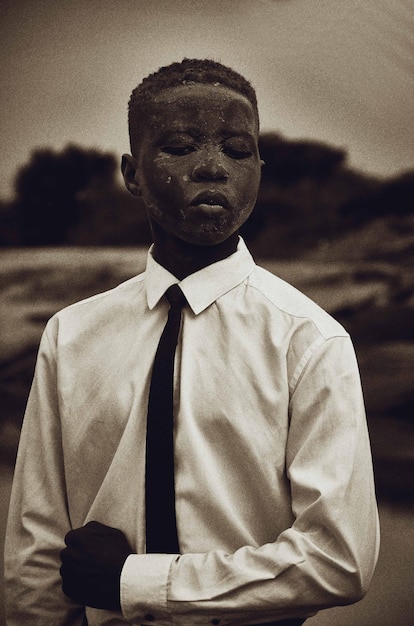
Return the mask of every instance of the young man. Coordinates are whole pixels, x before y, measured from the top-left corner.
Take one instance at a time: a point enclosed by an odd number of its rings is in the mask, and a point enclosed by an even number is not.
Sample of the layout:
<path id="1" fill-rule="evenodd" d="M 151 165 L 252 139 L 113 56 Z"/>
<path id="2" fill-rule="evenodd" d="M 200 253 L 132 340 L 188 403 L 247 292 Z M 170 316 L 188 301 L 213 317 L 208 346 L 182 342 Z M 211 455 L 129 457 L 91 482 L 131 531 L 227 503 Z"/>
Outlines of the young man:
<path id="1" fill-rule="evenodd" d="M 8 624 L 144 624 L 209 625 L 275 624 L 297 626 L 320 609 L 359 600 L 367 590 L 378 554 L 378 524 L 369 444 L 357 366 L 351 342 L 345 330 L 315 304 L 286 283 L 256 266 L 237 231 L 253 210 L 259 184 L 261 164 L 258 148 L 259 122 L 255 95 L 250 83 L 233 71 L 213 61 L 185 60 L 162 69 L 145 79 L 131 95 L 129 119 L 132 156 L 124 155 L 122 167 L 127 189 L 145 202 L 154 238 L 145 272 L 110 291 L 68 307 L 50 320 L 44 333 L 22 433 L 10 511 L 7 544 Z M 168 383 L 153 383 L 167 317 L 177 331 L 173 393 L 174 424 L 158 423 L 153 442 L 153 420 L 168 412 Z M 183 294 L 181 317 L 168 289 L 177 283 Z"/>

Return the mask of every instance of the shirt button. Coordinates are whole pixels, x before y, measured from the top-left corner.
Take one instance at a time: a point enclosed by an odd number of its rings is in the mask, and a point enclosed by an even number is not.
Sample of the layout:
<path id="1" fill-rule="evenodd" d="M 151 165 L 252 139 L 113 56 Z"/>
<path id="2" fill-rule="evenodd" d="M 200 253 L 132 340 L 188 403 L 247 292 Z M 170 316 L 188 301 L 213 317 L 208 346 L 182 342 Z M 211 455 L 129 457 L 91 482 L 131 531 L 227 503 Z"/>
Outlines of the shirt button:
<path id="1" fill-rule="evenodd" d="M 150 614 L 146 614 L 145 616 L 145 620 L 149 622 L 151 622 L 155 620 L 155 619 L 154 615 Z"/>
<path id="2" fill-rule="evenodd" d="M 215 626 L 216 626 L 220 623 L 220 619 L 215 618 L 211 620 L 211 623 Z"/>

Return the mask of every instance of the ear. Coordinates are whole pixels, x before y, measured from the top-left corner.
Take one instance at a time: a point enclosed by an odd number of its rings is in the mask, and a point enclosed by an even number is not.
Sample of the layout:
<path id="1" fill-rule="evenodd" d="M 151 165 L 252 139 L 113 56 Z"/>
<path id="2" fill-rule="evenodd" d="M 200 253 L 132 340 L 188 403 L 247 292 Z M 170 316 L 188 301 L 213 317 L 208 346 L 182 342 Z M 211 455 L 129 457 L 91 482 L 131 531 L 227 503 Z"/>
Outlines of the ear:
<path id="1" fill-rule="evenodd" d="M 136 177 L 137 169 L 137 162 L 135 158 L 128 154 L 123 154 L 122 156 L 121 169 L 124 180 L 125 185 L 128 190 L 132 195 L 137 196 L 141 196 L 141 191 L 139 183 Z"/>

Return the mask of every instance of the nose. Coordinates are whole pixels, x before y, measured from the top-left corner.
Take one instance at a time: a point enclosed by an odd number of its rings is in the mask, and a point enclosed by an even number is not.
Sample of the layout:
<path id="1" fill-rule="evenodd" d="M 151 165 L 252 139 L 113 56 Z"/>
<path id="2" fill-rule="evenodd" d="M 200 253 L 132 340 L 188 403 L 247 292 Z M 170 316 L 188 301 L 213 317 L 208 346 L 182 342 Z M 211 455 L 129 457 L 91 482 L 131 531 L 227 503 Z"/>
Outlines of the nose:
<path id="1" fill-rule="evenodd" d="M 200 155 L 200 156 L 192 171 L 192 177 L 194 181 L 213 180 L 227 180 L 229 176 L 229 173 L 223 162 L 221 153 L 217 154 L 205 153 Z"/>

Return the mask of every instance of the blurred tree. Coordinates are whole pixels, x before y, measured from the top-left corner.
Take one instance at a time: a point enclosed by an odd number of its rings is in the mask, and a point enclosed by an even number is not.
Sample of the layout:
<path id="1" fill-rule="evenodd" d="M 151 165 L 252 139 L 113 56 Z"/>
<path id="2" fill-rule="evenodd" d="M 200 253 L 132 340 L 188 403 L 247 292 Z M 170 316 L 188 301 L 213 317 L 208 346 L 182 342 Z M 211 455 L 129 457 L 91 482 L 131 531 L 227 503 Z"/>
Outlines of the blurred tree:
<path id="1" fill-rule="evenodd" d="M 406 171 L 397 177 L 386 182 L 383 189 L 382 198 L 380 205 L 380 209 L 383 213 L 400 216 L 413 215 L 414 211 L 414 171 Z"/>
<path id="2" fill-rule="evenodd" d="M 374 184 L 367 186 L 358 193 L 354 193 L 340 209 L 340 216 L 346 228 L 357 228 L 375 220 L 386 217 L 394 219 L 394 226 L 398 229 L 401 220 L 414 214 L 414 172 L 408 171 L 390 179 L 378 181 Z"/>
<path id="3" fill-rule="evenodd" d="M 263 133 L 259 141 L 261 155 L 265 162 L 262 172 L 262 180 L 255 209 L 241 231 L 254 253 L 259 256 L 292 256 L 309 247 L 313 247 L 341 236 L 347 231 L 358 229 L 375 220 L 389 216 L 394 220 L 395 230 L 406 227 L 414 206 L 414 172 L 407 172 L 388 181 L 348 168 L 346 151 L 320 142 L 287 139 L 276 133 Z M 140 198 L 133 198 L 119 183 L 116 176 L 117 165 L 114 155 L 69 144 L 62 152 L 45 149 L 35 151 L 27 164 L 22 167 L 16 178 L 16 200 L 12 205 L 0 204 L 0 245 L 146 245 L 152 240 L 144 206 Z"/>
<path id="4" fill-rule="evenodd" d="M 303 248 L 317 244 L 321 238 L 334 235 L 339 229 L 339 205 L 353 192 L 363 176 L 353 174 L 346 166 L 346 151 L 322 143 L 303 140 L 289 140 L 276 133 L 261 134 L 259 142 L 260 152 L 265 164 L 262 170 L 262 179 L 255 210 L 242 230 L 242 234 L 248 241 L 254 253 L 263 256 L 289 256 L 297 254 Z"/>
<path id="5" fill-rule="evenodd" d="M 5 246 L 15 246 L 21 244 L 21 239 L 16 217 L 12 204 L 4 201 L 0 201 L 0 247 Z"/>
<path id="6" fill-rule="evenodd" d="M 262 173 L 263 180 L 269 179 L 281 186 L 289 186 L 306 177 L 318 180 L 324 180 L 333 175 L 338 168 L 343 167 L 346 161 L 346 152 L 342 150 L 323 143 L 307 140 L 287 140 L 277 133 L 270 132 L 261 134 L 259 144 L 260 152 L 265 164 Z"/>
<path id="7" fill-rule="evenodd" d="M 79 222 L 80 214 L 77 194 L 93 183 L 114 186 L 116 163 L 113 155 L 69 145 L 60 153 L 48 149 L 36 150 L 32 155 L 30 162 L 21 169 L 16 178 L 15 188 L 16 192 L 15 213 L 22 233 L 23 245 L 58 245 L 66 242 L 70 231 Z"/>
<path id="8" fill-rule="evenodd" d="M 71 235 L 68 243 L 78 245 L 142 245 L 149 244 L 152 240 L 150 229 L 144 204 L 140 197 L 133 197 L 125 188 L 118 185 L 109 184 L 105 185 L 102 181 L 96 180 L 88 187 L 77 195 L 80 219 L 76 227 L 71 230 Z"/>

